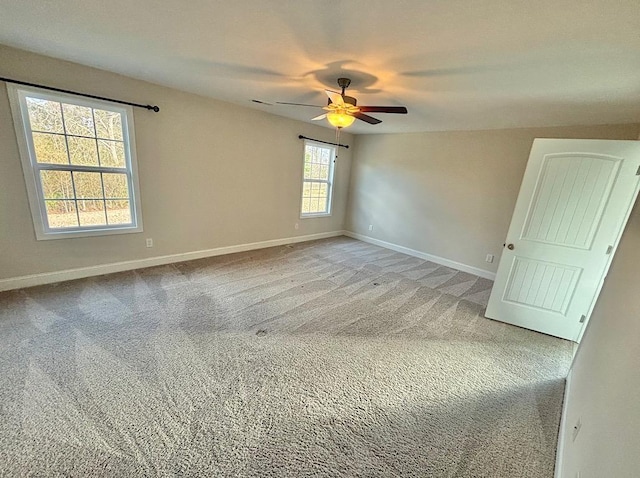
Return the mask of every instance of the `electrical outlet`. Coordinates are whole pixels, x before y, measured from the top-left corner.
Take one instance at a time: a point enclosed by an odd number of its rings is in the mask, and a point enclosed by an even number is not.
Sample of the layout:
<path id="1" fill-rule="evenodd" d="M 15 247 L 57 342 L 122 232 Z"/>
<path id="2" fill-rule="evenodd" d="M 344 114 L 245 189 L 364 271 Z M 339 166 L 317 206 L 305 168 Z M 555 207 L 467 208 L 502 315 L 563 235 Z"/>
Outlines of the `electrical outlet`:
<path id="1" fill-rule="evenodd" d="M 296 230 L 299 229 L 299 224 L 297 223 L 295 223 L 294 227 Z"/>
<path id="2" fill-rule="evenodd" d="M 370 224 L 368 229 L 369 231 L 373 231 L 373 226 L 374 225 Z"/>
<path id="3" fill-rule="evenodd" d="M 146 241 L 146 247 L 149 248 L 153 247 L 153 239 L 151 238 L 147 238 Z"/>
<path id="4" fill-rule="evenodd" d="M 494 259 L 494 255 L 490 254 L 487 254 L 485 259 L 487 263 L 493 263 Z"/>
<path id="5" fill-rule="evenodd" d="M 572 441 L 575 441 L 581 429 L 582 425 L 581 419 L 579 418 L 576 424 L 573 428 L 572 435 Z"/>

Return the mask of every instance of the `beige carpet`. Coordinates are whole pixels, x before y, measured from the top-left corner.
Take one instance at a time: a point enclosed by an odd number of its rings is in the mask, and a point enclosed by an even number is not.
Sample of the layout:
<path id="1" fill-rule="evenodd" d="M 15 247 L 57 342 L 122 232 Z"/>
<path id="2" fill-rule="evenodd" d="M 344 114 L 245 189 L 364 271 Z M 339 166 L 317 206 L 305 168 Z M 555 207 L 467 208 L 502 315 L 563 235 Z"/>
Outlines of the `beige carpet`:
<path id="1" fill-rule="evenodd" d="M 491 281 L 343 237 L 130 272 L 0 294 L 0 476 L 404 477 L 552 477 L 564 382 L 571 355 L 570 343 L 482 318 Z"/>

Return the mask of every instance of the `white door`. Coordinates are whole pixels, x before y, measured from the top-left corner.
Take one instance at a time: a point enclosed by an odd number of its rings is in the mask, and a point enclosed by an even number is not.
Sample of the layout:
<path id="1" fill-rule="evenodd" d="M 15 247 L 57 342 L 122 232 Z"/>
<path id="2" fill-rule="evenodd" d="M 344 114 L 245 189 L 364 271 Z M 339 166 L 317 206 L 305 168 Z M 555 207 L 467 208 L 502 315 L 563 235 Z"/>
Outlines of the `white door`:
<path id="1" fill-rule="evenodd" d="M 487 317 L 570 340 L 577 339 L 598 295 L 616 247 L 638 193 L 640 166 L 640 141 L 536 139 L 533 144 L 486 313 Z"/>

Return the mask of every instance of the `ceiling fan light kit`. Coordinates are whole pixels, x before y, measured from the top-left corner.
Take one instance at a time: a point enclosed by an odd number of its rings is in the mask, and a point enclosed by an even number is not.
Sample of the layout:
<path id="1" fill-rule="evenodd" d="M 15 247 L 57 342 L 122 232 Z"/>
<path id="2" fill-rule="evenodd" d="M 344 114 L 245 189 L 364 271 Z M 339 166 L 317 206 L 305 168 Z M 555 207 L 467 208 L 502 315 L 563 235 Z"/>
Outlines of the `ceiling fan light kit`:
<path id="1" fill-rule="evenodd" d="M 351 84 L 350 78 L 338 78 L 337 82 L 341 89 L 341 93 L 329 90 L 325 90 L 328 97 L 328 105 L 322 108 L 328 112 L 311 119 L 314 120 L 321 120 L 326 118 L 329 123 L 337 129 L 341 129 L 352 125 L 356 119 L 363 121 L 369 124 L 378 124 L 382 121 L 363 113 L 365 112 L 407 114 L 407 108 L 403 106 L 364 106 L 358 107 L 356 98 L 345 95 L 346 88 Z M 276 102 L 279 104 L 301 106 L 314 106 L 312 105 L 281 102 Z"/>
<path id="2" fill-rule="evenodd" d="M 327 112 L 326 117 L 329 123 L 333 126 L 337 128 L 342 128 L 350 126 L 355 121 L 355 117 L 343 112 L 333 112 L 328 114 Z"/>

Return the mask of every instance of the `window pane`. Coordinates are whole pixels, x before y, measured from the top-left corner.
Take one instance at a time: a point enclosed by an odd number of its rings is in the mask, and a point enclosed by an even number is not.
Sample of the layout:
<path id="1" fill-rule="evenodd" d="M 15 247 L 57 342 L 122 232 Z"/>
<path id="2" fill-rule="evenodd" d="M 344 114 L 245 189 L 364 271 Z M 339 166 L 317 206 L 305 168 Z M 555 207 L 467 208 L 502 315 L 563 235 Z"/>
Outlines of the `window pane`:
<path id="1" fill-rule="evenodd" d="M 59 228 L 78 227 L 78 218 L 76 212 L 75 201 L 67 201 L 55 200 L 53 201 L 45 201 L 48 223 L 50 228 Z"/>
<path id="2" fill-rule="evenodd" d="M 125 168 L 125 160 L 124 143 L 118 141 L 98 140 L 98 144 L 100 160 L 100 165 L 106 167 L 112 167 Z"/>
<path id="3" fill-rule="evenodd" d="M 69 153 L 71 164 L 90 166 L 98 166 L 98 158 L 95 139 L 74 137 L 69 135 L 68 140 Z"/>
<path id="4" fill-rule="evenodd" d="M 94 111 L 94 115 L 97 137 L 102 138 L 123 141 L 121 114 L 120 113 L 96 109 Z"/>
<path id="5" fill-rule="evenodd" d="M 305 162 L 307 161 L 311 161 L 312 155 L 313 155 L 314 149 L 312 146 L 306 145 L 305 150 Z"/>
<path id="6" fill-rule="evenodd" d="M 328 180 L 329 178 L 329 166 L 327 165 L 322 165 L 321 167 L 320 165 L 319 178 L 323 180 Z"/>
<path id="7" fill-rule="evenodd" d="M 103 197 L 101 177 L 101 173 L 85 172 L 73 172 L 73 178 L 75 185 L 76 196 L 78 199 L 85 198 L 98 199 Z M 81 211 L 83 209 L 79 207 Z"/>
<path id="8" fill-rule="evenodd" d="M 303 202 L 302 213 L 305 214 L 311 213 L 311 199 L 309 198 L 303 198 Z"/>
<path id="9" fill-rule="evenodd" d="M 42 93 L 38 90 L 20 86 L 15 89 L 19 103 L 16 120 L 20 134 L 24 134 L 27 146 L 23 160 L 24 174 L 38 240 L 61 237 L 66 233 L 72 237 L 99 235 L 109 228 L 131 232 L 141 224 L 142 218 L 137 216 L 135 164 L 135 144 L 130 144 L 128 131 L 130 108 L 126 109 L 108 102 L 88 101 L 80 96 L 69 94 Z"/>
<path id="10" fill-rule="evenodd" d="M 49 171 L 45 170 L 40 172 L 42 188 L 45 199 L 74 199 L 73 187 L 71 177 L 71 173 L 67 171 Z"/>
<path id="11" fill-rule="evenodd" d="M 33 133 L 33 141 L 35 150 L 36 160 L 38 163 L 61 164 L 68 164 L 67 148 L 65 138 L 64 136 L 55 134 L 39 133 Z"/>
<path id="12" fill-rule="evenodd" d="M 95 133 L 93 120 L 92 109 L 87 107 L 62 103 L 62 108 L 64 116 L 64 123 L 67 134 L 83 136 L 95 137 Z"/>
<path id="13" fill-rule="evenodd" d="M 32 131 L 40 131 L 60 133 L 64 132 L 63 128 L 61 111 L 59 102 L 27 97 L 26 102 Z"/>
<path id="14" fill-rule="evenodd" d="M 305 182 L 303 185 L 303 196 L 305 197 L 309 197 L 311 194 L 311 185 L 312 183 Z"/>
<path id="15" fill-rule="evenodd" d="M 322 197 L 326 197 L 328 194 L 328 185 L 323 183 L 319 184 L 319 195 Z"/>
<path id="16" fill-rule="evenodd" d="M 79 217 L 81 226 L 89 226 L 106 225 L 106 218 L 104 208 L 104 204 L 102 200 L 84 200 L 80 199 L 77 202 Z"/>
<path id="17" fill-rule="evenodd" d="M 320 179 L 320 166 L 316 164 L 312 164 L 311 167 L 311 174 L 310 178 L 315 179 Z"/>
<path id="18" fill-rule="evenodd" d="M 108 223 L 111 225 L 116 224 L 132 224 L 130 205 L 129 201 L 123 201 L 107 200 L 106 202 Z"/>
<path id="19" fill-rule="evenodd" d="M 312 213 L 313 211 L 311 208 L 311 199 L 309 198 L 304 198 L 302 201 L 302 212 L 306 214 Z"/>
<path id="20" fill-rule="evenodd" d="M 126 174 L 112 173 L 103 173 L 103 179 L 105 198 L 129 198 L 129 192 Z"/>

